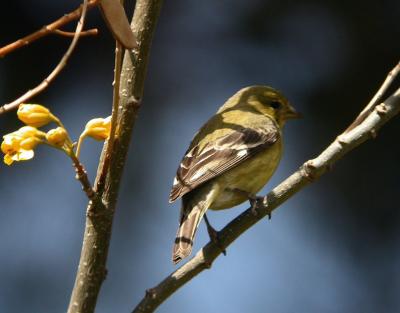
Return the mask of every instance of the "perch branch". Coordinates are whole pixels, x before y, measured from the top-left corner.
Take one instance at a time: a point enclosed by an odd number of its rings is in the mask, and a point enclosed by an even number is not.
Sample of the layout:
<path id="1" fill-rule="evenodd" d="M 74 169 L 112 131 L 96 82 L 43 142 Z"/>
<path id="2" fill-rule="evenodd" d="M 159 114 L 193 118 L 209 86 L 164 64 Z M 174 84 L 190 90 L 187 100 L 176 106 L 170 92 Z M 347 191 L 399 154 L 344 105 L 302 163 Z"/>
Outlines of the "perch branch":
<path id="1" fill-rule="evenodd" d="M 20 104 L 27 101 L 32 97 L 38 94 L 48 87 L 49 84 L 53 81 L 66 65 L 68 60 L 72 54 L 76 46 L 83 28 L 87 9 L 88 4 L 88 0 L 84 0 L 82 7 L 82 13 L 80 19 L 77 24 L 74 36 L 72 40 L 70 45 L 60 61 L 47 78 L 42 81 L 39 85 L 34 88 L 30 90 L 20 97 L 12 102 L 8 104 L 3 105 L 0 109 L 0 115 L 8 111 L 13 109 L 17 109 Z"/>
<path id="2" fill-rule="evenodd" d="M 340 135 L 317 157 L 304 163 L 299 169 L 266 195 L 264 201 L 265 205 L 257 208 L 258 215 L 255 217 L 250 208 L 234 219 L 219 232 L 219 246 L 211 242 L 207 243 L 192 259 L 168 276 L 155 287 L 147 290 L 143 298 L 133 311 L 133 313 L 143 313 L 152 312 L 179 288 L 185 284 L 205 269 L 209 269 L 216 258 L 221 254 L 221 250 L 227 247 L 243 233 L 264 217 L 268 215 L 276 208 L 303 188 L 313 182 L 322 175 L 337 161 L 349 152 L 370 138 L 375 138 L 378 130 L 390 119 L 400 112 L 400 88 L 395 93 L 382 103 L 376 106 L 362 122 L 351 130 Z"/>
<path id="3" fill-rule="evenodd" d="M 138 48 L 131 50 L 126 50 L 122 64 L 119 97 L 118 115 L 115 132 L 113 148 L 108 157 L 106 154 L 107 144 L 103 148 L 102 156 L 97 173 L 95 186 L 99 185 L 99 180 L 105 171 L 104 180 L 104 187 L 96 190 L 98 197 L 101 201 L 89 201 L 84 236 L 78 270 L 67 313 L 90 313 L 94 312 L 97 299 L 103 281 L 106 275 L 106 262 L 111 235 L 112 225 L 120 183 L 133 128 L 138 112 L 143 94 L 145 77 L 151 43 L 161 7 L 162 0 L 137 0 L 131 25 L 132 30 L 138 43 Z M 109 158 L 106 163 L 105 158 Z"/>
<path id="4" fill-rule="evenodd" d="M 77 19 L 81 17 L 81 14 L 83 9 L 82 5 L 74 11 L 63 16 L 52 23 L 47 25 L 43 27 L 39 30 L 12 43 L 0 48 L 0 58 L 5 56 L 10 53 L 22 47 L 26 46 L 39 39 L 45 36 L 53 33 L 64 26 L 72 21 Z M 88 10 L 89 9 L 97 5 L 100 0 L 90 0 L 87 5 Z"/>

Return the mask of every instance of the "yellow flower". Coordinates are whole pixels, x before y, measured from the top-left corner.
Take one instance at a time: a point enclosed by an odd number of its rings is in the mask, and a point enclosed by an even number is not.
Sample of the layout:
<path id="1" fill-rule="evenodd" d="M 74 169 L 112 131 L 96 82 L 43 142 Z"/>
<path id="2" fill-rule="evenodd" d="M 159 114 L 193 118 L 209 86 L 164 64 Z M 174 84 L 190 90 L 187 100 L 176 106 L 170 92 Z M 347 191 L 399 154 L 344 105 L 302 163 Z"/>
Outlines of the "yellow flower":
<path id="1" fill-rule="evenodd" d="M 58 147 L 63 147 L 65 143 L 66 143 L 68 139 L 68 135 L 67 131 L 64 128 L 60 127 L 55 128 L 57 129 L 52 129 L 47 132 L 46 137 L 47 141 L 51 144 Z"/>
<path id="2" fill-rule="evenodd" d="M 111 125 L 111 116 L 110 116 L 106 118 L 96 118 L 91 120 L 86 124 L 85 129 L 81 136 L 86 137 L 88 136 L 100 141 L 103 140 L 108 139 L 110 133 Z"/>
<path id="3" fill-rule="evenodd" d="M 47 108 L 41 105 L 35 104 L 21 104 L 17 112 L 18 118 L 27 125 L 35 127 L 40 127 L 45 125 L 55 120 L 55 118 Z"/>
<path id="4" fill-rule="evenodd" d="M 3 141 L 1 144 L 1 149 L 4 154 L 4 161 L 7 165 L 11 165 L 15 161 L 19 161 L 28 160 L 34 157 L 34 153 L 33 149 L 41 142 L 41 137 L 43 137 L 43 133 L 39 131 L 35 128 L 30 126 L 26 126 L 21 128 L 17 131 L 3 136 Z"/>

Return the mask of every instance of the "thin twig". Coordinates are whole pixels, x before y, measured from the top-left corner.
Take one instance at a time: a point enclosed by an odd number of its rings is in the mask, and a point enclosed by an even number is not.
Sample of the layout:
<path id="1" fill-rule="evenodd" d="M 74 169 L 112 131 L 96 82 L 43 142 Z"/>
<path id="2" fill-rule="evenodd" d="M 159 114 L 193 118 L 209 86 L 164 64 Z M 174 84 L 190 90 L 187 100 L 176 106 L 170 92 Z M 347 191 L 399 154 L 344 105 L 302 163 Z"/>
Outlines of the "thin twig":
<path id="1" fill-rule="evenodd" d="M 114 145 L 116 129 L 118 117 L 118 109 L 120 98 L 120 91 L 121 71 L 123 51 L 122 45 L 116 39 L 115 58 L 114 72 L 113 89 L 113 100 L 112 109 L 111 126 L 110 135 L 108 141 L 105 143 L 106 147 L 105 152 L 103 158 L 104 165 L 102 166 L 102 170 L 97 181 L 96 188 L 96 192 L 102 192 L 104 187 L 105 181 L 106 176 L 110 162 L 111 153 Z"/>
<path id="2" fill-rule="evenodd" d="M 96 198 L 96 194 L 91 185 L 85 169 L 78 159 L 73 152 L 70 156 L 73 162 L 73 165 L 75 169 L 76 173 L 76 179 L 80 181 L 83 190 L 89 199 L 89 200 L 93 200 Z"/>
<path id="3" fill-rule="evenodd" d="M 138 45 L 137 49 L 125 51 L 121 72 L 121 80 L 119 93 L 120 97 L 118 111 L 118 117 L 116 125 L 113 148 L 110 155 L 109 164 L 106 171 L 104 187 L 101 192 L 97 192 L 99 201 L 89 202 L 81 254 L 77 273 L 67 313 L 90 313 L 94 312 L 98 295 L 106 273 L 106 264 L 111 234 L 112 223 L 115 210 L 122 175 L 134 124 L 139 110 L 144 88 L 145 77 L 151 43 L 161 7 L 162 0 L 137 0 L 131 26 Z M 103 172 L 105 162 L 101 160 L 97 173 L 95 184 L 96 187 Z M 106 146 L 105 145 L 101 156 L 105 155 Z"/>
<path id="4" fill-rule="evenodd" d="M 192 259 L 168 276 L 156 286 L 147 290 L 143 298 L 133 311 L 133 313 L 145 313 L 152 312 L 178 289 L 204 270 L 210 268 L 213 262 L 220 254 L 227 247 L 243 233 L 264 217 L 269 215 L 276 208 L 303 188 L 313 182 L 322 175 L 337 161 L 349 152 L 370 138 L 375 138 L 378 130 L 390 119 L 400 112 L 400 88 L 383 103 L 375 107 L 373 111 L 363 120 L 359 126 L 337 137 L 317 158 L 305 162 L 299 169 L 271 191 L 265 197 L 264 205 L 257 208 L 257 217 L 252 213 L 250 208 L 234 219 L 219 232 L 219 236 L 218 245 L 211 241 L 204 246 Z"/>
<path id="5" fill-rule="evenodd" d="M 0 58 L 20 48 L 30 44 L 35 41 L 47 35 L 52 34 L 56 30 L 61 28 L 72 21 L 77 19 L 81 17 L 82 9 L 82 4 L 80 7 L 73 11 L 63 16 L 52 23 L 47 25 L 43 27 L 39 30 L 35 32 L 12 43 L 0 48 Z M 89 9 L 97 5 L 101 0 L 89 0 L 87 7 Z"/>
<path id="6" fill-rule="evenodd" d="M 13 109 L 17 109 L 20 104 L 27 101 L 27 100 L 43 91 L 53 81 L 66 65 L 68 60 L 72 54 L 76 46 L 83 28 L 88 4 L 88 0 L 83 0 L 82 11 L 81 17 L 77 24 L 74 37 L 73 38 L 70 45 L 60 61 L 46 79 L 42 81 L 39 85 L 34 88 L 30 90 L 20 97 L 12 102 L 1 107 L 0 108 L 0 115 L 8 111 Z"/>
<path id="7" fill-rule="evenodd" d="M 69 37 L 73 37 L 75 36 L 75 32 L 62 31 L 62 30 L 57 29 L 53 31 L 52 32 L 52 33 L 60 36 Z M 91 36 L 97 35 L 98 34 L 98 30 L 97 28 L 93 28 L 85 31 L 83 31 L 80 33 L 80 37 Z"/>
<path id="8" fill-rule="evenodd" d="M 385 80 L 381 86 L 373 97 L 368 104 L 357 117 L 350 125 L 344 132 L 348 132 L 352 129 L 359 125 L 368 115 L 379 102 L 382 97 L 394 80 L 399 73 L 400 71 L 400 62 L 396 64 L 396 65 L 388 74 Z"/>

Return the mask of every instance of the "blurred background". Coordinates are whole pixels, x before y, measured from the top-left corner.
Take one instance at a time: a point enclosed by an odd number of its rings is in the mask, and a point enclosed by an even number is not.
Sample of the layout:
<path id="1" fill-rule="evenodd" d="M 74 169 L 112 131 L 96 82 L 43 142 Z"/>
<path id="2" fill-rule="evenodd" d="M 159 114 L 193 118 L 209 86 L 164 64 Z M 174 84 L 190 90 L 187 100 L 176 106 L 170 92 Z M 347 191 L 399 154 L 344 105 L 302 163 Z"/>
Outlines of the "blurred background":
<path id="1" fill-rule="evenodd" d="M 228 97 L 242 87 L 255 84 L 268 84 L 284 92 L 291 102 L 305 116 L 302 120 L 291 122 L 285 128 L 285 154 L 278 170 L 262 193 L 266 192 L 294 171 L 306 160 L 314 157 L 344 129 L 367 103 L 400 56 L 400 1 L 270 1 L 252 0 L 190 1 L 165 1 L 152 48 L 143 104 L 137 121 L 120 192 L 108 262 L 108 276 L 102 287 L 96 312 L 129 312 L 143 296 L 146 288 L 152 287 L 175 269 L 171 261 L 171 250 L 178 222 L 180 203 L 168 204 L 168 197 L 175 171 L 194 133 Z M 218 258 L 212 268 L 194 279 L 159 308 L 158 312 L 308 312 L 386 312 L 400 312 L 400 217 L 397 197 L 400 185 L 400 151 L 398 147 L 399 119 L 394 119 L 380 131 L 377 138 L 361 146 L 335 165 L 332 171 L 285 203 L 274 213 L 271 221 L 264 220 L 240 237 L 227 251 L 227 256 Z M 66 311 L 79 259 L 87 200 L 74 176 L 70 161 L 61 152 L 40 146 L 33 160 L 0 167 L 0 312 L 17 313 L 31 312 L 50 313 Z M 114 42 L 103 23 L 98 9 L 89 11 L 87 26 L 100 28 L 99 36 L 82 38 L 66 69 L 46 91 L 31 101 L 48 106 L 62 120 L 74 138 L 78 137 L 88 119 L 111 114 Z M 0 104 L 10 102 L 41 81 L 54 67 L 68 46 L 69 39 L 49 36 L 0 60 Z M 0 46 L 4 45 L 38 29 L 78 6 L 80 1 L 7 1 L 0 13 Z M 93 180 L 102 144 L 88 140 L 83 148 L 82 158 Z M 228 211 L 211 212 L 209 216 L 216 228 L 221 228 L 249 205 L 244 205 Z M 21 127 L 14 111 L 0 117 L 0 135 Z M 208 241 L 205 226 L 200 225 L 194 252 Z M 134 0 L 126 4 L 132 8 Z"/>

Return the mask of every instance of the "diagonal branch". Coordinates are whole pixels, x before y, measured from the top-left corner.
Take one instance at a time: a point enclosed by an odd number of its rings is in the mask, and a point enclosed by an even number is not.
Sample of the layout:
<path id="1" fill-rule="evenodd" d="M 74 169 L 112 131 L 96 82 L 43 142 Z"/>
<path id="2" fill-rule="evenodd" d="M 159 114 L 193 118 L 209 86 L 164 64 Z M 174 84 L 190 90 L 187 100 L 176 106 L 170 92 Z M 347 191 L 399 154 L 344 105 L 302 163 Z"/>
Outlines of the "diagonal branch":
<path id="1" fill-rule="evenodd" d="M 90 183 L 87 173 L 85 169 L 77 157 L 74 153 L 72 153 L 68 156 L 70 156 L 73 162 L 73 166 L 75 169 L 76 175 L 76 179 L 81 183 L 82 187 L 82 189 L 85 193 L 89 200 L 93 201 L 97 201 L 97 195 L 95 191 L 93 189 Z"/>
<path id="2" fill-rule="evenodd" d="M 212 242 L 207 244 L 189 261 L 167 277 L 155 287 L 147 290 L 145 296 L 132 312 L 139 313 L 152 312 L 162 303 L 178 289 L 204 270 L 210 268 L 213 262 L 221 253 L 221 245 L 223 249 L 227 247 L 243 233 L 276 208 L 303 188 L 313 182 L 327 171 L 333 164 L 344 156 L 349 152 L 370 138 L 375 138 L 378 130 L 393 117 L 400 112 L 400 88 L 395 93 L 373 109 L 367 117 L 355 127 L 351 130 L 345 132 L 339 136 L 317 157 L 304 163 L 300 168 L 265 196 L 265 205 L 257 209 L 258 214 L 255 217 L 250 208 L 234 219 L 220 231 L 219 236 L 220 247 Z"/>
<path id="3" fill-rule="evenodd" d="M 384 81 L 381 86 L 373 97 L 368 104 L 357 117 L 350 125 L 345 131 L 346 132 L 347 132 L 354 128 L 362 122 L 370 113 L 379 102 L 382 98 L 384 94 L 390 86 L 400 71 L 400 62 L 396 64 L 396 65 L 389 73 Z"/>
<path id="4" fill-rule="evenodd" d="M 0 115 L 10 110 L 17 109 L 20 104 L 26 101 L 43 91 L 58 75 L 66 65 L 76 46 L 83 28 L 88 5 L 88 0 L 83 0 L 81 15 L 76 27 L 75 33 L 70 45 L 60 61 L 50 74 L 37 86 L 24 94 L 17 99 L 10 103 L 3 105 L 0 109 Z"/>

